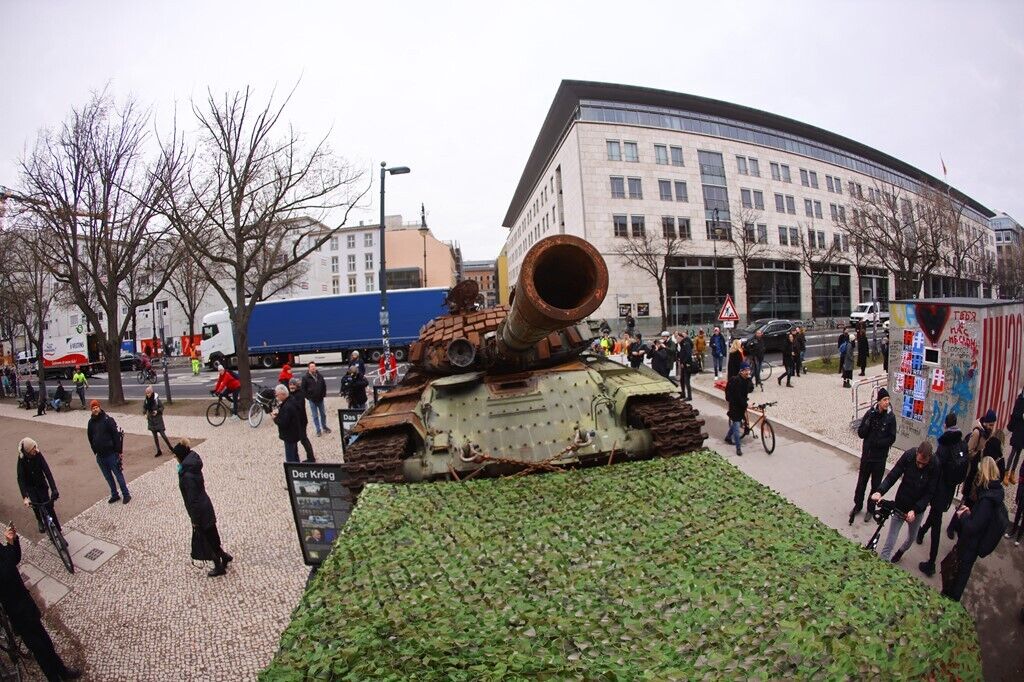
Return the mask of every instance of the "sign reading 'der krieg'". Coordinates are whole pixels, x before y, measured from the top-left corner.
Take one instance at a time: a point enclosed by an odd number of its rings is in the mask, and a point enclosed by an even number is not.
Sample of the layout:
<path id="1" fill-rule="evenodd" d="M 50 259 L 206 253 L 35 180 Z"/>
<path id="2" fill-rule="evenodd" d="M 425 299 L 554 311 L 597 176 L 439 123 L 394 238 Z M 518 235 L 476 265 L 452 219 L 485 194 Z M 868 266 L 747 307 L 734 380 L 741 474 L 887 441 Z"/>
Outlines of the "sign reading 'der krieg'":
<path id="1" fill-rule="evenodd" d="M 339 464 L 301 463 L 285 462 L 284 467 L 290 500 L 305 564 L 318 566 L 327 556 L 335 539 L 351 513 L 353 502 L 349 489 L 343 485 L 346 475 Z"/>

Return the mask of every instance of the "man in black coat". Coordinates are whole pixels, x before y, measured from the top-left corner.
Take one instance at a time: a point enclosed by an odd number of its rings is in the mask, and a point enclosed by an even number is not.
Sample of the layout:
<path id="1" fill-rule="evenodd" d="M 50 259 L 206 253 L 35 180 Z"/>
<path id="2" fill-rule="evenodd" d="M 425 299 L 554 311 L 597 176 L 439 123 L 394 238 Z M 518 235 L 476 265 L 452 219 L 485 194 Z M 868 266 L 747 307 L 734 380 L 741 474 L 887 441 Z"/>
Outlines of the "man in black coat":
<path id="1" fill-rule="evenodd" d="M 324 401 L 327 390 L 326 383 L 322 375 L 318 370 L 315 363 L 310 362 L 308 366 L 308 370 L 302 379 L 301 385 L 302 391 L 310 406 L 317 437 L 321 436 L 321 432 L 328 433 L 332 432 L 327 423 Z"/>
<path id="2" fill-rule="evenodd" d="M 870 478 L 872 491 L 878 489 L 884 473 L 889 449 L 896 440 L 896 421 L 891 409 L 889 394 L 885 388 L 881 388 L 878 392 L 876 403 L 865 414 L 858 428 L 858 435 L 863 441 L 858 481 L 855 489 L 854 506 L 849 515 L 849 525 L 853 523 L 855 517 L 862 508 L 867 484 Z M 869 499 L 865 521 L 869 521 L 875 505 Z"/>
<path id="3" fill-rule="evenodd" d="M 1009 473 L 1009 484 L 1014 485 L 1018 483 L 1019 470 L 1018 465 L 1021 452 L 1024 448 L 1024 388 L 1016 398 L 1007 427 L 1007 429 L 1011 434 L 1009 442 L 1011 451 L 1007 469 Z M 1024 469 L 1023 464 L 1020 469 Z"/>
<path id="4" fill-rule="evenodd" d="M 17 481 L 25 505 L 46 503 L 45 510 L 52 517 L 57 529 L 61 527 L 54 510 L 53 504 L 60 496 L 50 469 L 35 440 L 27 437 L 19 442 L 17 469 Z M 37 518 L 39 532 L 45 532 L 43 509 L 33 505 L 33 510 Z"/>
<path id="5" fill-rule="evenodd" d="M 955 413 L 949 412 L 945 419 L 945 431 L 938 439 L 935 457 L 939 472 L 939 477 L 934 494 L 930 502 L 930 512 L 927 519 L 917 532 L 917 544 L 922 544 L 927 531 L 931 530 L 929 559 L 919 564 L 919 569 L 929 577 L 935 574 L 935 562 L 937 557 L 944 513 L 951 505 L 957 485 L 961 482 L 955 470 L 955 460 L 966 445 L 963 441 L 962 433 L 957 427 L 957 418 Z"/>
<path id="6" fill-rule="evenodd" d="M 232 556 L 223 550 L 220 537 L 216 525 L 216 516 L 212 502 L 205 490 L 205 483 L 202 471 L 203 463 L 197 452 L 190 449 L 188 441 L 181 441 L 172 447 L 172 452 L 179 463 L 178 471 L 180 491 L 195 534 L 199 536 L 204 544 L 205 553 L 214 563 L 214 568 L 206 574 L 209 578 L 226 574 L 227 564 L 233 560 Z"/>
<path id="7" fill-rule="evenodd" d="M 279 437 L 284 443 L 285 460 L 289 462 L 298 462 L 298 444 L 301 440 L 304 429 L 302 423 L 302 417 L 297 410 L 296 401 L 290 399 L 288 388 L 279 384 L 275 389 L 275 396 L 279 403 L 278 407 L 272 411 L 272 417 L 278 427 Z"/>
<path id="8" fill-rule="evenodd" d="M 764 360 L 765 350 L 763 335 L 762 331 L 758 330 L 750 340 L 745 345 L 744 352 L 750 363 L 752 376 L 755 386 L 760 386 L 763 392 L 763 385 L 760 378 L 760 370 Z"/>
<path id="9" fill-rule="evenodd" d="M 737 456 L 742 456 L 741 444 L 742 428 L 746 413 L 749 395 L 754 389 L 751 377 L 751 366 L 744 361 L 740 367 L 740 371 L 728 381 L 726 388 L 726 399 L 728 403 L 727 415 L 729 422 L 729 430 L 725 439 L 726 443 L 735 445 Z"/>
<path id="10" fill-rule="evenodd" d="M 308 416 L 306 412 L 305 400 L 301 390 L 301 382 L 298 378 L 292 377 L 288 383 L 288 387 L 290 395 L 289 399 L 295 402 L 297 411 L 301 419 L 302 432 L 302 436 L 299 442 L 303 447 L 306 457 L 305 462 L 316 462 L 312 446 L 307 434 L 308 420 Z"/>
<path id="11" fill-rule="evenodd" d="M 122 498 L 124 504 L 128 504 L 131 499 L 124 477 L 121 462 L 121 441 L 116 422 L 102 410 L 98 400 L 92 400 L 90 404 L 91 416 L 87 426 L 87 432 L 90 446 L 96 457 L 97 463 L 112 493 L 107 503 L 114 503 Z M 118 494 L 117 485 L 119 484 L 124 497 Z"/>
<path id="12" fill-rule="evenodd" d="M 934 458 L 931 444 L 924 440 L 918 447 L 906 450 L 880 485 L 871 496 L 872 501 L 878 502 L 897 480 L 901 481 L 894 500 L 896 512 L 891 519 L 888 534 L 880 555 L 883 560 L 891 559 L 892 563 L 898 563 L 907 549 L 909 549 L 922 522 L 922 515 L 933 497 L 939 477 L 939 468 Z M 904 522 L 909 524 L 908 535 L 902 546 L 892 555 L 892 551 Z"/>
<path id="13" fill-rule="evenodd" d="M 628 358 L 630 366 L 634 369 L 639 368 L 643 363 L 645 352 L 645 348 L 642 339 L 642 334 L 637 334 L 628 347 Z"/>
<path id="14" fill-rule="evenodd" d="M 693 342 L 685 331 L 678 332 L 677 349 L 678 347 L 677 364 L 677 378 L 678 376 L 681 392 L 681 397 L 685 400 L 692 400 L 691 373 L 694 368 L 694 349 Z"/>
<path id="15" fill-rule="evenodd" d="M 869 342 L 865 330 L 862 328 L 858 330 L 856 338 L 857 364 L 860 369 L 860 376 L 865 376 L 866 369 L 869 353 Z"/>
<path id="16" fill-rule="evenodd" d="M 72 680 L 81 677 L 81 671 L 67 667 L 55 650 L 53 643 L 41 621 L 41 612 L 26 588 L 17 566 L 20 562 L 22 554 L 20 544 L 20 539 L 15 528 L 11 526 L 6 528 L 4 535 L 4 544 L 0 546 L 0 604 L 7 613 L 13 630 L 22 640 L 35 658 L 48 681 Z"/>

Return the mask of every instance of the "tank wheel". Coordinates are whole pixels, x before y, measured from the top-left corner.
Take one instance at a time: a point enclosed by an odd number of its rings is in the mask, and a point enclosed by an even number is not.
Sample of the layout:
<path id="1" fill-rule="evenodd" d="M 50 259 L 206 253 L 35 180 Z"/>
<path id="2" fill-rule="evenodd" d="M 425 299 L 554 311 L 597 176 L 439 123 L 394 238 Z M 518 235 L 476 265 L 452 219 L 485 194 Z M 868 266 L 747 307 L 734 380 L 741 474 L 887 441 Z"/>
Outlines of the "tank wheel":
<path id="1" fill-rule="evenodd" d="M 630 426 L 649 429 L 652 435 L 654 456 L 674 456 L 701 449 L 708 436 L 703 430 L 704 420 L 698 417 L 699 412 L 688 403 L 677 397 L 659 396 L 650 399 L 634 401 L 630 406 L 628 412 L 628 422 Z"/>
<path id="2" fill-rule="evenodd" d="M 403 460 L 411 454 L 412 442 L 408 431 L 397 431 L 369 432 L 360 435 L 356 441 L 345 448 L 343 470 L 350 477 L 345 486 L 354 489 L 360 489 L 369 482 L 399 483 L 404 481 L 403 468 Z"/>

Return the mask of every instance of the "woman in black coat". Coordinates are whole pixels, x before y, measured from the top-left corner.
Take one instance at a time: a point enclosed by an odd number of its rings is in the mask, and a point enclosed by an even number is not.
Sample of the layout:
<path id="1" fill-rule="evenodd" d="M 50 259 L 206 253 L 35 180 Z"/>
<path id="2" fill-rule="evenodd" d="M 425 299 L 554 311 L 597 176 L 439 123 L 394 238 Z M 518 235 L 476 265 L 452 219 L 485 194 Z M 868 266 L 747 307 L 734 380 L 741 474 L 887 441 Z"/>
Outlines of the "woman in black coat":
<path id="1" fill-rule="evenodd" d="M 858 330 L 856 339 L 857 359 L 857 364 L 860 369 L 860 376 L 865 376 L 866 367 L 869 354 L 869 342 L 864 329 L 862 328 Z"/>
<path id="2" fill-rule="evenodd" d="M 744 361 L 744 354 L 742 346 L 742 342 L 738 339 L 733 339 L 730 345 L 727 361 L 727 381 L 739 374 L 740 368 Z"/>
<path id="3" fill-rule="evenodd" d="M 152 433 L 156 451 L 154 457 L 160 457 L 162 453 L 158 436 L 162 437 L 168 448 L 172 450 L 172 446 L 167 437 L 163 416 L 164 406 L 157 393 L 154 391 L 153 386 L 147 386 L 143 403 L 143 412 L 147 418 L 147 427 Z"/>
<path id="4" fill-rule="evenodd" d="M 1017 484 L 1019 473 L 1017 467 L 1022 449 L 1024 449 L 1024 390 L 1022 390 L 1016 398 L 1007 427 L 1011 434 L 1009 444 L 1011 452 L 1007 468 L 1009 475 L 1008 483 L 1012 485 Z"/>
<path id="5" fill-rule="evenodd" d="M 234 558 L 223 550 L 216 524 L 215 512 L 211 501 L 205 490 L 205 485 L 202 470 L 203 463 L 198 454 L 190 449 L 189 440 L 182 440 L 171 449 L 179 463 L 178 468 L 179 486 L 186 510 L 193 526 L 192 553 L 193 558 L 199 560 L 213 560 L 214 568 L 207 573 L 208 577 L 214 577 L 226 574 L 226 566 Z"/>
<path id="6" fill-rule="evenodd" d="M 975 563 L 978 558 L 979 546 L 988 531 L 1004 501 L 1004 490 L 999 477 L 998 467 L 990 457 L 984 457 L 979 466 L 977 479 L 978 499 L 974 504 L 960 506 L 950 527 L 959 533 L 956 549 L 960 563 L 951 585 L 944 585 L 942 594 L 958 602 L 965 588 Z"/>
<path id="7" fill-rule="evenodd" d="M 795 372 L 795 363 L 799 355 L 799 346 L 792 332 L 790 332 L 783 342 L 782 349 L 782 359 L 785 371 L 778 378 L 778 382 L 781 387 L 782 379 L 786 379 L 786 383 L 787 387 L 792 387 L 791 378 Z"/>

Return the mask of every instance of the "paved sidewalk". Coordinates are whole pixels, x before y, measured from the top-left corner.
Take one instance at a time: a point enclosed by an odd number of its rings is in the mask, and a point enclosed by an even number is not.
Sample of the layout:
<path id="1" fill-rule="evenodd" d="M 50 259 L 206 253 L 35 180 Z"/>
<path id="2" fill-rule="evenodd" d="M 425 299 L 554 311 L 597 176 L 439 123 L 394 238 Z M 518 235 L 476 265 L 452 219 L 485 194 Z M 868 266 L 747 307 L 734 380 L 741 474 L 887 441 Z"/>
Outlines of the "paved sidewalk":
<path id="1" fill-rule="evenodd" d="M 105 498 L 63 524 L 67 533 L 76 532 L 117 546 L 119 551 L 91 573 L 80 569 L 70 576 L 47 544 L 23 539 L 24 564 L 37 582 L 49 575 L 69 590 L 46 613 L 46 623 L 61 653 L 86 671 L 86 680 L 251 680 L 269 662 L 303 590 L 309 571 L 302 560 L 283 476 L 283 449 L 273 422 L 267 420 L 256 430 L 243 421 L 212 428 L 202 417 L 166 417 L 168 432 L 208 439 L 196 448 L 203 458 L 207 488 L 217 513 L 218 526 L 226 550 L 235 556 L 227 576 L 211 580 L 204 575 L 209 565 L 192 567 L 189 559 L 191 528 L 177 485 L 176 463 L 172 458 L 129 483 L 133 498 L 129 505 L 108 505 Z M 319 461 L 340 461 L 340 449 L 336 433 L 312 440 Z M 47 415 L 33 421 L 81 427 L 82 411 Z M 126 433 L 148 434 L 141 415 L 115 415 Z M 13 407 L 0 406 L 0 419 L 20 416 Z M 327 412 L 333 416 L 343 401 L 328 397 Z M 33 662 L 29 679 L 43 679 Z M 13 450 L 8 463 L 13 473 Z"/>
<path id="2" fill-rule="evenodd" d="M 706 445 L 722 454 L 739 469 L 779 493 L 841 534 L 864 546 L 877 526 L 874 522 L 865 523 L 861 514 L 851 527 L 848 521 L 859 464 L 858 458 L 841 448 L 824 444 L 801 428 L 788 429 L 775 420 L 776 448 L 773 455 L 767 456 L 759 441 L 748 437 L 742 441 L 744 456 L 736 457 L 734 447 L 723 442 L 727 427 L 724 398 L 697 389 L 695 384 L 693 404 L 705 420 L 709 438 Z M 996 552 L 976 564 L 962 602 L 976 622 L 982 650 L 985 680 L 1024 680 L 1024 626 L 1017 617 L 1024 604 L 1024 546 L 1016 547 L 1008 540 L 1004 540 Z M 940 575 L 928 578 L 918 570 L 918 563 L 927 559 L 928 539 L 923 545 L 914 544 L 899 563 L 911 577 L 941 590 Z M 939 559 L 945 556 L 954 543 L 943 534 L 939 550 Z M 759 390 L 751 396 L 753 402 L 762 402 Z M 888 524 L 881 535 L 884 542 Z M 771 396 L 770 389 L 766 387 L 765 395 Z"/>

